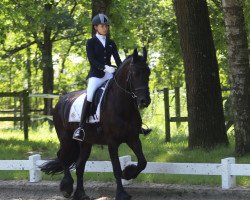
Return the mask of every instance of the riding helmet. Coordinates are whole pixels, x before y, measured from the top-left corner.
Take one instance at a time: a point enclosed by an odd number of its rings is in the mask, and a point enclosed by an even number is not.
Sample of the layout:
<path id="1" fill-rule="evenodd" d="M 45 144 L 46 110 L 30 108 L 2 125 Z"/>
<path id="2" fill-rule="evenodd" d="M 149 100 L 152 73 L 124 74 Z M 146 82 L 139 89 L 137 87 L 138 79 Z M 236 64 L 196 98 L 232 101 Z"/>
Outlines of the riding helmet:
<path id="1" fill-rule="evenodd" d="M 93 17 L 92 22 L 93 27 L 94 25 L 103 24 L 110 25 L 110 21 L 108 17 L 106 15 L 102 14 L 97 14 L 97 15 Z"/>

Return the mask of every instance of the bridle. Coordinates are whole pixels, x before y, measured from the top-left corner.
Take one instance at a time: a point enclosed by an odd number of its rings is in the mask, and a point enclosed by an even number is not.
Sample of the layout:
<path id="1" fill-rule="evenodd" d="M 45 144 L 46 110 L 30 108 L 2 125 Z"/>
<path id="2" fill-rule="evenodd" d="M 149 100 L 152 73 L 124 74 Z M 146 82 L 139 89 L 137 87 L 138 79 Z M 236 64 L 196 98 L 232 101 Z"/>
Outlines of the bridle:
<path id="1" fill-rule="evenodd" d="M 126 93 L 130 95 L 133 99 L 137 98 L 136 94 L 132 91 L 127 90 L 121 86 L 119 84 L 117 81 L 115 75 L 113 78 L 115 82 L 118 87 L 119 88 L 125 92 Z M 129 84 L 132 85 L 130 79 L 129 80 Z"/>
<path id="2" fill-rule="evenodd" d="M 116 75 L 115 74 L 113 78 L 114 80 L 114 81 L 118 87 L 119 88 L 123 91 L 129 95 L 134 99 L 138 98 L 137 97 L 136 92 L 140 90 L 143 90 L 148 89 L 148 86 L 143 86 L 135 88 L 134 89 L 131 81 L 131 69 L 132 67 L 130 66 L 134 65 L 131 63 L 133 63 L 133 59 L 132 59 L 129 65 L 129 70 L 126 81 L 127 83 L 128 86 L 129 84 L 129 90 L 126 90 L 128 89 L 121 87 L 123 86 L 120 86 L 116 79 Z"/>

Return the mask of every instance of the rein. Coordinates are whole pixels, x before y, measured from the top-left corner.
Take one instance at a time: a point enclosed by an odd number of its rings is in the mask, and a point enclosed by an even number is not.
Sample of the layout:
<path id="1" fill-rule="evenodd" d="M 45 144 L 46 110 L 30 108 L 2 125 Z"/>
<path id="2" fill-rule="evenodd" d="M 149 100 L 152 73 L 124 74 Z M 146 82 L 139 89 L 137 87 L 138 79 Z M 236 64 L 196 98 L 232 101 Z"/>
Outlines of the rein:
<path id="1" fill-rule="evenodd" d="M 149 88 L 144 86 L 136 88 L 135 88 L 133 92 L 132 89 L 131 77 L 131 73 L 130 69 L 133 61 L 133 59 L 132 59 L 129 65 L 129 73 L 128 73 L 126 82 L 129 84 L 130 88 L 130 90 L 126 90 L 128 89 L 121 87 L 123 86 L 120 86 L 116 79 L 116 77 L 114 74 L 114 78 L 113 76 L 115 82 L 118 87 L 119 88 L 126 93 L 130 95 L 133 99 L 137 98 L 137 94 L 136 96 L 135 91 L 142 90 L 142 89 L 146 89 Z"/>
<path id="2" fill-rule="evenodd" d="M 127 90 L 118 84 L 117 80 L 116 79 L 114 75 L 114 80 L 116 84 L 118 87 L 119 88 L 125 92 L 126 93 L 130 95 L 132 95 L 130 96 L 134 99 L 137 98 L 136 94 L 133 92 Z M 130 80 L 129 83 L 131 84 Z"/>

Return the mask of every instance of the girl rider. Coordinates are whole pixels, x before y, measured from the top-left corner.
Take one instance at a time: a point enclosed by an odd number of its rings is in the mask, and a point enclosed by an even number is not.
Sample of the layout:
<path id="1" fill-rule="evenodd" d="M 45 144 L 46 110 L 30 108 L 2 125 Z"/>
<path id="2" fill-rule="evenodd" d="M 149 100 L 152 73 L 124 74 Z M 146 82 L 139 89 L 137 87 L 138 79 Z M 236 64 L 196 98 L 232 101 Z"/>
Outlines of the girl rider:
<path id="1" fill-rule="evenodd" d="M 73 139 L 80 140 L 78 141 L 83 141 L 83 135 L 85 134 L 84 129 L 84 125 L 89 111 L 90 105 L 93 100 L 93 97 L 96 90 L 99 87 L 107 80 L 112 78 L 116 68 L 111 66 L 111 57 L 112 55 L 118 67 L 121 65 L 121 61 L 115 42 L 107 37 L 109 29 L 110 21 L 106 15 L 102 14 L 97 14 L 92 20 L 92 25 L 95 29 L 96 33 L 92 38 L 87 41 L 86 50 L 88 59 L 90 63 L 90 70 L 87 77 L 88 79 L 87 94 L 83 104 L 82 113 L 79 128 L 76 129 L 73 135 Z M 152 129 L 142 129 L 142 133 L 145 135 L 149 133 Z"/>

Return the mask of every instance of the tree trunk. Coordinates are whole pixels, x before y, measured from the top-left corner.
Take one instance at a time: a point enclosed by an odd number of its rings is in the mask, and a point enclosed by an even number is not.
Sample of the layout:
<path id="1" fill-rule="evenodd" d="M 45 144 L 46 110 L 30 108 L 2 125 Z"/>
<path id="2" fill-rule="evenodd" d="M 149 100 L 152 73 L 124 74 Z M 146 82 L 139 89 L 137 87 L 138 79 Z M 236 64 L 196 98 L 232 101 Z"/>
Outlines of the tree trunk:
<path id="1" fill-rule="evenodd" d="M 100 13 L 102 13 L 108 15 L 110 6 L 112 2 L 112 0 L 92 0 L 92 18 L 96 15 Z M 92 35 L 96 34 L 95 33 L 95 31 L 92 26 Z"/>
<path id="2" fill-rule="evenodd" d="M 53 93 L 54 79 L 53 67 L 52 56 L 52 50 L 51 31 L 51 27 L 47 25 L 46 25 L 44 30 L 43 33 L 44 39 L 41 51 L 42 53 L 42 57 L 43 77 L 43 93 L 46 94 L 51 94 Z M 51 115 L 52 111 L 52 99 L 44 99 L 44 114 L 47 115 Z M 46 4 L 45 7 L 45 11 L 50 12 L 52 7 L 52 5 L 50 4 Z"/>
<path id="3" fill-rule="evenodd" d="M 234 119 L 235 139 L 235 150 L 238 155 L 242 155 L 246 153 L 250 152 L 250 69 L 249 64 L 248 49 L 247 34 L 244 22 L 243 6 L 241 0 L 224 0 L 222 1 L 224 13 L 224 17 L 226 28 L 226 33 L 228 40 L 228 48 L 229 66 L 231 90 L 232 106 Z"/>
<path id="4" fill-rule="evenodd" d="M 200 147 L 205 148 L 209 148 L 219 144 L 228 144 L 228 139 L 226 133 L 225 123 L 223 111 L 222 99 L 218 68 L 216 53 L 213 41 L 209 18 L 207 4 L 205 0 L 194 1 L 178 0 L 173 0 L 177 19 L 178 30 L 180 35 L 180 40 L 184 61 L 187 96 L 188 119 L 189 131 L 189 147 L 192 148 Z"/>
<path id="5" fill-rule="evenodd" d="M 31 82 L 31 50 L 29 46 L 26 51 L 27 58 L 25 67 L 26 71 L 24 79 L 26 84 L 28 84 L 25 87 L 25 89 L 28 89 L 29 93 L 32 89 Z M 27 40 L 28 44 L 30 41 Z"/>

